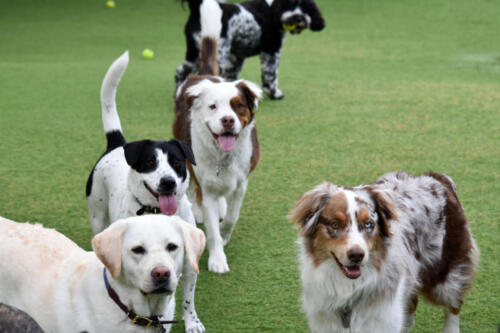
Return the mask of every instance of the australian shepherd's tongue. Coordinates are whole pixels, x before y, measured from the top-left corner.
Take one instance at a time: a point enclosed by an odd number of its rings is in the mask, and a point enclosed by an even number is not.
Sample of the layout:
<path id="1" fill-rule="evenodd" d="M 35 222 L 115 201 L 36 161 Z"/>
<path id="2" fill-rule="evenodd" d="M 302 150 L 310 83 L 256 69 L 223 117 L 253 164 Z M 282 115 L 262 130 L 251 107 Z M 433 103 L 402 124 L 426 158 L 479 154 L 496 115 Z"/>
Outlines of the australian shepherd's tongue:
<path id="1" fill-rule="evenodd" d="M 172 215 L 176 213 L 178 205 L 176 198 L 174 194 L 168 195 L 164 195 L 160 194 L 158 198 L 158 200 L 161 212 L 166 215 Z"/>
<path id="2" fill-rule="evenodd" d="M 231 134 L 222 134 L 218 136 L 217 140 L 220 147 L 224 152 L 230 152 L 235 148 L 236 140 L 236 136 Z"/>

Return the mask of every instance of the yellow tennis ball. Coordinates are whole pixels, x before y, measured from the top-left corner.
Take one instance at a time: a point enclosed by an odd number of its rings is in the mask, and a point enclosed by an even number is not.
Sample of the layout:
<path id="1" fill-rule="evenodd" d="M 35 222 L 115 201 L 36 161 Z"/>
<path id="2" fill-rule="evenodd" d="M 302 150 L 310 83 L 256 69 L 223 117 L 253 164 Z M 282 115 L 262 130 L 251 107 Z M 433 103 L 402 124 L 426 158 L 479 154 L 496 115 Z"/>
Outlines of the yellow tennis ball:
<path id="1" fill-rule="evenodd" d="M 109 0 L 106 2 L 106 6 L 109 8 L 114 8 L 116 5 L 114 1 L 113 0 Z"/>
<path id="2" fill-rule="evenodd" d="M 144 58 L 148 59 L 152 59 L 154 57 L 154 53 L 151 49 L 147 48 L 143 50 L 142 55 Z"/>
<path id="3" fill-rule="evenodd" d="M 295 24 L 291 24 L 283 23 L 283 28 L 288 31 L 291 31 L 295 29 L 296 27 L 296 25 Z"/>

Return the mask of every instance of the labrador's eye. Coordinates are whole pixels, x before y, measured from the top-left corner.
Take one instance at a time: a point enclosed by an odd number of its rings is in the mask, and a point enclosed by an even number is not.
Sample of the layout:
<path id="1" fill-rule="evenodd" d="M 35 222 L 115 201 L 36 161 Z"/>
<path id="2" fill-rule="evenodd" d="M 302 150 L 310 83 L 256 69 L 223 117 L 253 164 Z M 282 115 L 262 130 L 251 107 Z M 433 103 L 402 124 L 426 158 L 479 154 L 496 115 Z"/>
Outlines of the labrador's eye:
<path id="1" fill-rule="evenodd" d="M 216 104 L 212 104 L 208 107 L 212 110 L 216 110 L 217 107 Z"/>
<path id="2" fill-rule="evenodd" d="M 166 248 L 167 250 L 167 251 L 171 252 L 175 251 L 178 247 L 177 245 L 173 243 L 169 243 Z"/>
<path id="3" fill-rule="evenodd" d="M 142 255 L 146 253 L 146 251 L 144 247 L 140 246 L 135 246 L 137 247 L 132 248 L 132 252 L 136 254 Z"/>

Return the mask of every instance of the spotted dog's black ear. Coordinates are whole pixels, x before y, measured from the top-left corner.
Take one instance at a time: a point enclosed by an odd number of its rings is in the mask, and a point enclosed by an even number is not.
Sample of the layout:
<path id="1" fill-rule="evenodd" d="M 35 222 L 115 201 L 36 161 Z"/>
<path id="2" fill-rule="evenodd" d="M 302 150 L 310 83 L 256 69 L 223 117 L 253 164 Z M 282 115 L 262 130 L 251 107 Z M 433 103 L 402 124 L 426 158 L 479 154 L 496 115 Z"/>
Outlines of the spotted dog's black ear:
<path id="1" fill-rule="evenodd" d="M 301 196 L 288 216 L 291 221 L 299 225 L 302 229 L 302 234 L 305 236 L 311 236 L 316 232 L 319 219 L 319 217 L 331 197 L 335 193 L 337 186 L 331 183 L 326 182 L 317 186 L 312 190 L 305 193 Z"/>
<path id="2" fill-rule="evenodd" d="M 325 23 L 321 13 L 319 9 L 313 0 L 307 0 L 301 6 L 303 11 L 311 17 L 310 29 L 313 31 L 320 31 L 325 27 Z"/>
<path id="3" fill-rule="evenodd" d="M 180 140 L 173 139 L 168 142 L 177 145 L 183 154 L 186 160 L 188 160 L 192 165 L 196 165 L 194 154 L 191 147 L 187 142 Z"/>
<path id="4" fill-rule="evenodd" d="M 157 165 L 148 164 L 149 160 L 153 157 L 151 148 L 152 144 L 152 140 L 142 140 L 140 141 L 136 141 L 125 144 L 124 149 L 125 156 L 127 163 L 131 167 L 136 170 L 140 172 L 146 172 L 146 169 L 154 169 Z"/>
<path id="5" fill-rule="evenodd" d="M 397 219 L 396 208 L 396 203 L 392 199 L 389 194 L 374 188 L 367 188 L 375 205 L 375 210 L 378 216 L 378 224 L 381 231 L 382 236 L 387 237 L 393 236 L 392 235 L 389 222 L 391 220 Z"/>

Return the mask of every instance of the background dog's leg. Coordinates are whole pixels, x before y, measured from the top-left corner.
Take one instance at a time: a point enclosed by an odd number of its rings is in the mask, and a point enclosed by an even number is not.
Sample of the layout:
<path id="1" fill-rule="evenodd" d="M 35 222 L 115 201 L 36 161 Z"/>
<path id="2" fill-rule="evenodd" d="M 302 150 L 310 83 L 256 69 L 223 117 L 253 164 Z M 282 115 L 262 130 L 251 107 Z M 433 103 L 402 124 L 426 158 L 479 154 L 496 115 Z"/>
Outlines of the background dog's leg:
<path id="1" fill-rule="evenodd" d="M 218 207 L 218 199 L 206 194 L 208 192 L 203 190 L 204 195 L 202 204 L 203 218 L 207 240 L 207 247 L 209 251 L 208 269 L 212 272 L 219 273 L 224 273 L 229 271 L 229 269 L 223 247 L 223 241 L 220 233 Z"/>
<path id="2" fill-rule="evenodd" d="M 268 94 L 270 98 L 275 99 L 280 99 L 284 97 L 283 93 L 278 89 L 278 72 L 280 56 L 280 51 L 272 53 L 267 53 L 263 52 L 260 54 L 261 66 L 261 76 L 263 88 L 266 94 Z"/>
<path id="3" fill-rule="evenodd" d="M 224 70 L 223 74 L 226 79 L 232 81 L 237 80 L 240 72 L 244 63 L 245 58 L 240 58 L 233 54 L 230 54 L 225 64 Z"/>
<path id="4" fill-rule="evenodd" d="M 195 289 L 197 278 L 197 274 L 192 268 L 192 267 L 188 261 L 185 261 L 183 270 L 183 274 L 181 278 L 181 282 L 183 298 L 183 314 L 185 326 L 185 332 L 190 333 L 205 333 L 205 328 L 199 319 L 196 312 L 194 303 L 195 297 Z"/>
<path id="5" fill-rule="evenodd" d="M 443 331 L 443 333 L 459 333 L 460 329 L 459 328 L 459 321 L 460 317 L 459 310 L 457 311 L 450 311 L 450 309 L 445 309 L 445 323 Z"/>
<path id="6" fill-rule="evenodd" d="M 221 234 L 225 245 L 229 242 L 233 231 L 239 216 L 240 211 L 243 199 L 246 192 L 247 186 L 246 180 L 236 191 L 227 197 L 227 212 L 225 217 L 221 225 Z"/>
<path id="7" fill-rule="evenodd" d="M 177 69 L 175 77 L 176 86 L 178 86 L 186 79 L 188 75 L 197 71 L 199 67 L 199 63 L 200 51 L 193 37 L 191 36 L 187 36 L 186 39 L 187 48 L 186 55 L 185 59 Z"/>
<path id="8" fill-rule="evenodd" d="M 224 219 L 227 213 L 227 203 L 225 198 L 224 197 L 220 197 L 218 201 L 219 213 L 219 217 L 220 219 Z"/>

